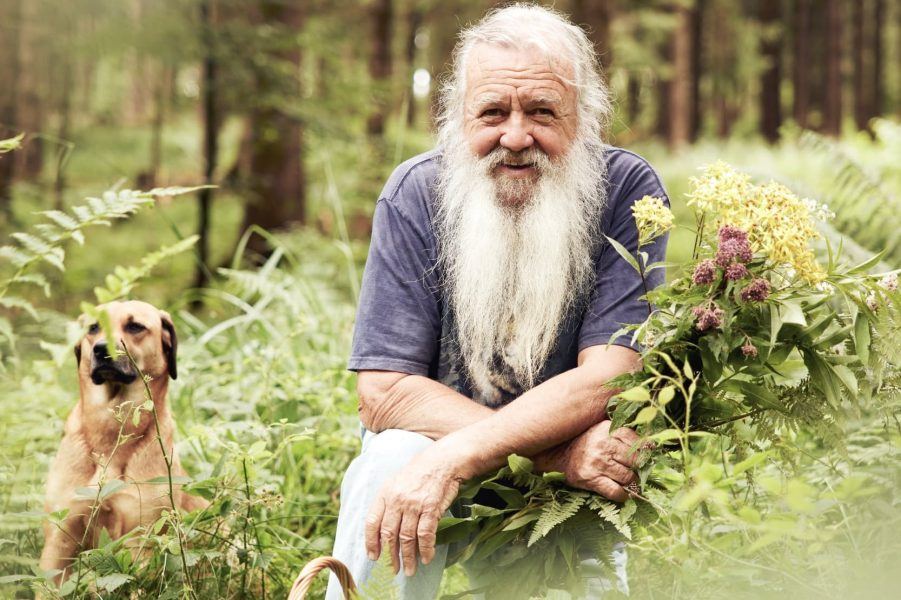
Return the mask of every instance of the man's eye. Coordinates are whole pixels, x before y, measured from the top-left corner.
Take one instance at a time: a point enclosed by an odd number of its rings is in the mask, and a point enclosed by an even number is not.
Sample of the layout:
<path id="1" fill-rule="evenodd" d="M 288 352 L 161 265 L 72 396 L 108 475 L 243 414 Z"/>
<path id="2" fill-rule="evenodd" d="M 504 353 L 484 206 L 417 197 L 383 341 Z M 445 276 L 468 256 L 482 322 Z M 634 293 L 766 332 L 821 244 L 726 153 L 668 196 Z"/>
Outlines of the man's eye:
<path id="1" fill-rule="evenodd" d="M 132 334 L 136 334 L 146 330 L 146 327 L 139 323 L 135 322 L 130 322 L 124 326 L 125 331 Z"/>
<path id="2" fill-rule="evenodd" d="M 99 323 L 95 322 L 90 325 L 88 329 L 88 333 L 92 335 L 100 332 L 100 327 Z"/>
<path id="3" fill-rule="evenodd" d="M 550 117 L 554 117 L 555 115 L 553 110 L 548 108 L 536 108 L 533 112 L 536 116 Z"/>
<path id="4" fill-rule="evenodd" d="M 484 118 L 490 118 L 502 116 L 502 112 L 501 109 L 495 108 L 491 108 L 483 111 L 480 116 Z"/>

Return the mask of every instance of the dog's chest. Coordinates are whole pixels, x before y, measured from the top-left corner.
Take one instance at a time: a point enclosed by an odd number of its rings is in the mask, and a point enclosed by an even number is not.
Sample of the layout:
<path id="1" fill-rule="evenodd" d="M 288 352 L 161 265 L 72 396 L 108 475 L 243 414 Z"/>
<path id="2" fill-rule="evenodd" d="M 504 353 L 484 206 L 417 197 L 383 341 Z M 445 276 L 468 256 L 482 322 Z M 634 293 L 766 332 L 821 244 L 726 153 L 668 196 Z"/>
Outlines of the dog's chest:
<path id="1" fill-rule="evenodd" d="M 107 468 L 104 479 L 107 481 L 118 480 L 126 483 L 109 496 L 102 500 L 98 517 L 98 525 L 108 530 L 113 540 L 140 526 L 149 526 L 158 518 L 162 510 L 170 505 L 167 485 L 158 483 L 145 483 L 165 475 L 165 467 L 159 468 L 154 463 L 138 460 L 127 464 L 111 465 Z M 96 485 L 100 472 L 95 472 L 93 484 Z"/>

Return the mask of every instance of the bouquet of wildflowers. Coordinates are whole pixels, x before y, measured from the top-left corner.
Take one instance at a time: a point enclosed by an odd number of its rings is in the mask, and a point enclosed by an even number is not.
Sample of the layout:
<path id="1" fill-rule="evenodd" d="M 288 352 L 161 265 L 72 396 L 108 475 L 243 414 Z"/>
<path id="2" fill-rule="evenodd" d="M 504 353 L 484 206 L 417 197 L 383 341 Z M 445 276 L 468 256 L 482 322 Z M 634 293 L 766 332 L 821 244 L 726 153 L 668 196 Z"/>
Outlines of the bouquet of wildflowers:
<path id="1" fill-rule="evenodd" d="M 445 540 L 475 535 L 458 556 L 479 568 L 517 574 L 497 581 L 488 597 L 522 598 L 554 587 L 578 594 L 587 576 L 581 562 L 589 554 L 604 560 L 615 542 L 632 539 L 634 526 L 669 537 L 669 547 L 695 548 L 739 531 L 745 545 L 759 549 L 791 533 L 784 520 L 776 528 L 755 507 L 755 473 L 769 464 L 791 464 L 797 456 L 799 435 L 840 451 L 845 438 L 843 424 L 849 415 L 880 409 L 882 397 L 897 390 L 898 377 L 890 359 L 899 356 L 897 275 L 869 275 L 879 256 L 854 266 L 841 263 L 841 249 L 826 248 L 826 261 L 818 262 L 812 246 L 821 239 L 816 222 L 831 217 L 827 207 L 797 196 L 779 183 L 754 184 L 750 177 L 721 162 L 706 168 L 700 177 L 692 178 L 688 204 L 695 210 L 693 261 L 682 275 L 648 293 L 649 316 L 643 323 L 620 330 L 614 337 L 629 335 L 642 347 L 643 368 L 611 383 L 621 390 L 607 405 L 614 426 L 634 428 L 654 448 L 640 470 L 641 489 L 622 506 L 591 493 L 566 487 L 560 474 L 535 475 L 529 460 L 514 456 L 498 475 L 473 484 L 463 495 L 473 496 L 476 489 L 491 489 L 503 499 L 504 508 L 473 506 L 471 517 L 446 520 L 442 529 Z M 613 239 L 607 240 L 642 277 L 662 264 L 649 264 L 642 247 L 673 228 L 673 215 L 659 198 L 646 197 L 634 203 L 633 214 L 639 233 L 639 249 L 634 256 Z M 790 490 L 799 507 L 821 500 L 821 490 L 801 483 Z M 698 539 L 699 518 L 718 523 Z M 657 544 L 651 534 L 640 543 Z"/>

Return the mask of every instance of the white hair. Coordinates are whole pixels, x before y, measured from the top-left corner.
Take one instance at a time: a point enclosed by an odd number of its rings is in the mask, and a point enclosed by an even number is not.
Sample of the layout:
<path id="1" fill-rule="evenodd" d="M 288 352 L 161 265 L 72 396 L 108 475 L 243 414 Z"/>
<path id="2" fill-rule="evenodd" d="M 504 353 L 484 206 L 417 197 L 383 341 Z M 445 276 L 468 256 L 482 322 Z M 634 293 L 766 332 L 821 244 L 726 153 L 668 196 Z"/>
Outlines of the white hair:
<path id="1" fill-rule="evenodd" d="M 456 337 L 467 374 L 477 400 L 495 407 L 535 385 L 556 346 L 561 325 L 584 297 L 594 277 L 592 254 L 597 238 L 597 227 L 606 196 L 602 135 L 610 115 L 610 104 L 594 50 L 585 33 L 558 13 L 538 6 L 518 4 L 490 12 L 481 22 L 462 32 L 455 51 L 452 77 L 443 85 L 438 137 L 442 156 L 436 186 L 438 202 L 435 226 L 443 286 L 452 312 Z M 470 148 L 464 133 L 467 64 L 473 49 L 482 44 L 518 50 L 540 50 L 549 61 L 566 63 L 570 79 L 565 81 L 577 91 L 578 121 L 575 137 L 563 156 L 552 160 L 537 146 L 516 152 L 500 146 L 480 158 Z M 493 175 L 495 166 L 502 163 L 533 164 L 539 180 L 510 180 Z"/>
<path id="2" fill-rule="evenodd" d="M 576 89 L 578 100 L 578 121 L 583 135 L 588 139 L 600 141 L 606 130 L 612 114 L 612 106 L 594 46 L 583 29 L 573 24 L 562 14 L 552 9 L 525 3 L 518 3 L 491 11 L 475 25 L 462 31 L 454 51 L 450 75 L 442 85 L 438 121 L 439 146 L 447 142 L 447 132 L 462 129 L 468 62 L 474 48 L 480 45 L 490 45 L 521 50 L 537 49 L 546 55 L 549 61 L 564 56 L 573 70 L 573 81 L 566 81 Z"/>

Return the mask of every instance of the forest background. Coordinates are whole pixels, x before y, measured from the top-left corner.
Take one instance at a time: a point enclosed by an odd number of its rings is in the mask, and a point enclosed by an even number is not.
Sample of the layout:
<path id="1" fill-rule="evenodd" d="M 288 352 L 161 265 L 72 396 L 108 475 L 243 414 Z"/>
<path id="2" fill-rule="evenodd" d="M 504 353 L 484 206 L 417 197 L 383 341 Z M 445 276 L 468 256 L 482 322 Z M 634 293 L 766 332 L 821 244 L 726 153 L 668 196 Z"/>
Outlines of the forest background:
<path id="1" fill-rule="evenodd" d="M 23 245 L 16 232 L 35 231 L 49 209 L 66 213 L 111 189 L 137 213 L 108 227 L 85 227 L 84 242 L 60 240 L 65 264 L 40 263 L 34 280 L 6 283 L 0 298 L 0 570 L 4 593 L 28 595 L 42 541 L 43 480 L 77 390 L 71 347 L 81 303 L 126 296 L 142 298 L 175 314 L 181 342 L 180 374 L 170 396 L 179 425 L 179 451 L 198 485 L 220 501 L 234 539 L 198 542 L 193 564 L 202 571 L 193 581 L 166 562 L 173 532 L 156 532 L 155 568 L 126 564 L 114 542 L 84 567 L 87 583 L 114 594 L 175 580 L 213 598 L 281 593 L 304 561 L 330 550 L 341 474 L 358 447 L 354 380 L 344 367 L 375 200 L 389 172 L 404 159 L 430 148 L 436 93 L 460 28 L 500 3 L 484 1 L 384 0 L 0 0 L 0 140 L 23 134 L 18 150 L 0 155 L 0 233 L 4 244 Z M 837 218 L 822 233 L 855 260 L 883 251 L 878 267 L 884 271 L 901 267 L 901 3 L 896 0 L 571 0 L 554 3 L 592 33 L 616 106 L 610 141 L 644 155 L 663 176 L 679 222 L 691 222 L 684 198 L 688 179 L 702 165 L 722 157 L 760 180 L 775 179 L 830 206 Z M 898 428 L 876 427 L 863 416 L 847 430 L 848 447 L 830 468 L 877 472 L 839 521 L 823 525 L 791 489 L 781 496 L 801 516 L 794 526 L 750 553 L 721 547 L 717 565 L 738 565 L 729 575 L 775 591 L 803 587 L 837 562 L 833 546 L 847 545 L 862 579 L 883 577 L 899 548 L 886 532 L 897 532 Z M 672 556 L 645 585 L 715 598 L 717 566 L 696 564 L 697 556 Z M 120 190 L 206 184 L 216 186 L 147 203 Z M 690 258 L 689 232 L 676 230 L 670 244 L 671 276 Z M 458 571 L 449 572 L 447 591 L 466 589 Z M 17 271 L 14 255 L 0 256 L 3 275 Z M 822 525 L 841 539 L 823 541 L 810 532 Z"/>

